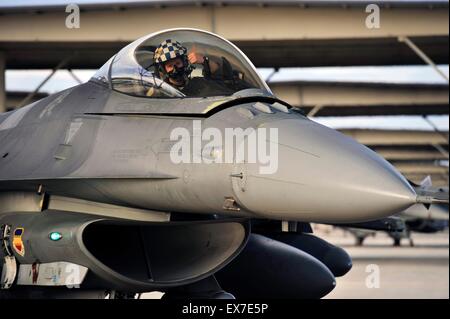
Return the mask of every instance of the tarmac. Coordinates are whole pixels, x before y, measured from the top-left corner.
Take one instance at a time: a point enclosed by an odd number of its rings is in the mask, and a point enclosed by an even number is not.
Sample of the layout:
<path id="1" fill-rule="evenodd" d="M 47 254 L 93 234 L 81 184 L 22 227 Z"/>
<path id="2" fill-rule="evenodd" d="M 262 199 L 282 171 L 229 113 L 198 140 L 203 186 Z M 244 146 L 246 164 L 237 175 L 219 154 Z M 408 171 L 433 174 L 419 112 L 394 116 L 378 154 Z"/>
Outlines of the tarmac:
<path id="1" fill-rule="evenodd" d="M 355 241 L 352 235 L 340 229 L 334 229 L 330 232 L 319 234 L 324 239 L 345 249 L 353 259 L 353 266 L 349 273 L 342 277 L 337 279 L 337 287 L 324 298 L 336 299 L 449 299 L 449 232 L 430 234 L 413 233 L 412 237 L 415 247 L 410 247 L 408 239 L 402 239 L 401 247 L 393 247 L 393 240 L 384 233 L 379 233 L 366 239 L 362 248 L 354 245 Z"/>

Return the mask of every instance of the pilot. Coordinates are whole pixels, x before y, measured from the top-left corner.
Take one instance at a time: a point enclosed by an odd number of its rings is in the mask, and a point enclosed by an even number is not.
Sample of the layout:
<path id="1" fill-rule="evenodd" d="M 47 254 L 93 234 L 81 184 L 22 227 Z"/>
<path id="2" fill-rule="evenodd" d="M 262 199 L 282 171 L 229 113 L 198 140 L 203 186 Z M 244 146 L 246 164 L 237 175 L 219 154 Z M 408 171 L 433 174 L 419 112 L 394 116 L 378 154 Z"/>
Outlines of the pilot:
<path id="1" fill-rule="evenodd" d="M 230 63 L 223 57 L 219 58 L 205 56 L 194 51 L 188 52 L 186 48 L 177 41 L 167 39 L 160 44 L 155 51 L 153 59 L 158 72 L 161 79 L 168 83 L 183 93 L 187 96 L 198 96 L 231 95 L 237 90 L 234 86 L 235 82 L 233 79 L 233 71 Z M 199 64 L 203 66 L 202 77 L 192 77 L 191 75 L 195 64 Z"/>

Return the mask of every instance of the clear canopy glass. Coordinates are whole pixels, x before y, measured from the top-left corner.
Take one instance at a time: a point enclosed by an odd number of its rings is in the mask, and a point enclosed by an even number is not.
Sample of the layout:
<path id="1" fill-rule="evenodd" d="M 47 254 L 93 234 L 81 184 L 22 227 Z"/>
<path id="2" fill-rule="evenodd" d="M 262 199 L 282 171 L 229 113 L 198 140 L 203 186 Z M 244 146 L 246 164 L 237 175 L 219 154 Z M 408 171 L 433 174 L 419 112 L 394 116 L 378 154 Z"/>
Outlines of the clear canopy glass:
<path id="1" fill-rule="evenodd" d="M 129 95 L 153 98 L 172 98 L 195 97 L 229 96 L 239 91 L 250 89 L 256 89 L 268 94 L 272 94 L 266 83 L 258 74 L 255 68 L 246 56 L 235 46 L 230 42 L 218 36 L 208 32 L 192 29 L 173 29 L 145 36 L 128 45 L 112 58 L 94 75 L 95 79 L 110 83 L 112 89 Z M 162 62 L 155 58 L 155 52 L 161 44 L 168 42 L 173 43 L 178 42 L 185 50 L 178 51 L 177 56 L 168 54 L 166 59 Z M 170 74 L 171 68 L 177 70 L 180 66 L 177 81 Z"/>

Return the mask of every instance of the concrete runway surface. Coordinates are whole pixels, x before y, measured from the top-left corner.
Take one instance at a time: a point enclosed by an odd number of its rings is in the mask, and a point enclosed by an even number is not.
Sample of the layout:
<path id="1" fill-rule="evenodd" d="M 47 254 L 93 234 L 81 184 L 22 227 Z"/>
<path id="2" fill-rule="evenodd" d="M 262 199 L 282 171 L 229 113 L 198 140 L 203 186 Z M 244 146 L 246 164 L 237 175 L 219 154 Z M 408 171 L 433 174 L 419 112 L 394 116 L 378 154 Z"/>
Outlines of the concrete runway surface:
<path id="1" fill-rule="evenodd" d="M 433 234 L 413 234 L 415 247 L 410 247 L 408 240 L 402 239 L 402 247 L 392 247 L 393 240 L 384 233 L 379 232 L 374 236 L 368 237 L 362 247 L 355 247 L 355 241 L 353 236 L 339 228 L 332 228 L 328 226 L 318 225 L 315 229 L 315 235 L 343 248 L 353 257 L 353 269 L 342 278 L 337 278 L 337 287 L 324 298 L 337 299 L 426 299 L 430 298 L 434 299 L 449 298 L 449 233 L 445 232 Z M 158 299 L 163 295 L 158 292 L 142 294 L 141 299 Z"/>
<path id="2" fill-rule="evenodd" d="M 326 240 L 343 248 L 352 256 L 353 268 L 348 274 L 341 278 L 337 278 L 337 287 L 324 298 L 359 299 L 376 299 L 380 298 L 387 299 L 449 299 L 449 233 L 445 232 L 433 234 L 423 234 L 413 233 L 412 237 L 415 245 L 411 248 L 407 239 L 402 239 L 402 247 L 392 247 L 392 240 L 384 233 L 377 233 L 376 236 L 367 238 L 362 247 L 355 247 L 353 237 L 339 229 L 334 229 L 329 233 L 317 232 L 315 233 Z"/>

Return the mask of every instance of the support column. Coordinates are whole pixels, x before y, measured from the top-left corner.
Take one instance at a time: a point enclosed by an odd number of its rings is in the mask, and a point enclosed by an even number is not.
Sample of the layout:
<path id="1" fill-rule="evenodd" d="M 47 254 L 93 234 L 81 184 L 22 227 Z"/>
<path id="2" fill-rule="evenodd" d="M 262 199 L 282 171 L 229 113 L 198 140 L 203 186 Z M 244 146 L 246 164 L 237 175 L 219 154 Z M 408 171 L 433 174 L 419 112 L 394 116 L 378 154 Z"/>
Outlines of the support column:
<path id="1" fill-rule="evenodd" d="M 5 82 L 6 62 L 6 57 L 4 53 L 0 51 L 0 113 L 2 113 L 6 111 L 6 87 Z"/>
<path id="2" fill-rule="evenodd" d="M 66 65 L 77 53 L 76 52 L 62 60 L 52 71 L 38 86 L 34 91 L 30 93 L 19 103 L 18 108 L 22 107 L 30 103 L 33 98 L 46 83 L 52 78 L 55 73 Z"/>
<path id="3" fill-rule="evenodd" d="M 436 64 L 418 47 L 409 38 L 404 36 L 401 36 L 397 38 L 399 42 L 402 42 L 409 46 L 411 50 L 413 50 L 420 58 L 434 69 L 441 77 L 445 79 L 448 84 L 450 82 L 449 78 L 444 72 L 440 70 Z"/>

